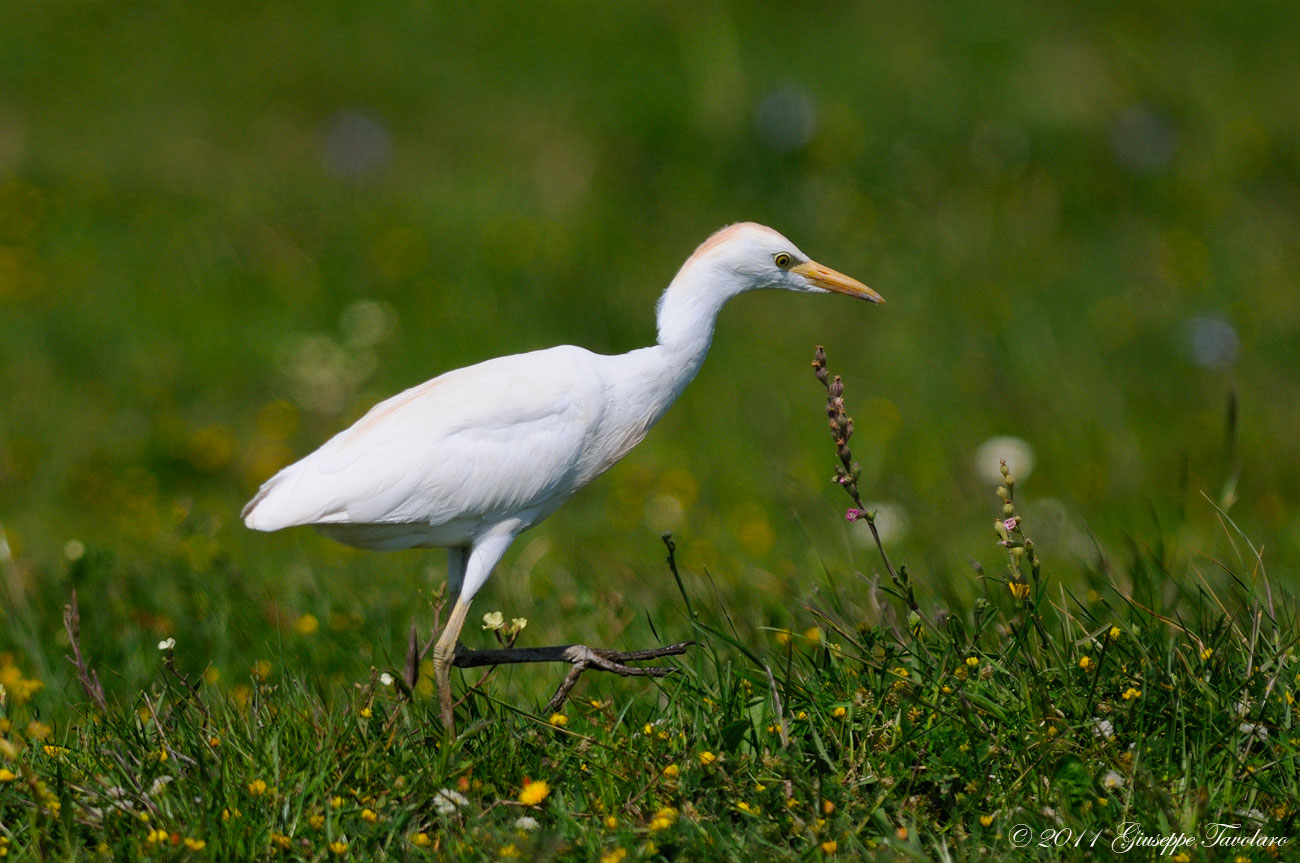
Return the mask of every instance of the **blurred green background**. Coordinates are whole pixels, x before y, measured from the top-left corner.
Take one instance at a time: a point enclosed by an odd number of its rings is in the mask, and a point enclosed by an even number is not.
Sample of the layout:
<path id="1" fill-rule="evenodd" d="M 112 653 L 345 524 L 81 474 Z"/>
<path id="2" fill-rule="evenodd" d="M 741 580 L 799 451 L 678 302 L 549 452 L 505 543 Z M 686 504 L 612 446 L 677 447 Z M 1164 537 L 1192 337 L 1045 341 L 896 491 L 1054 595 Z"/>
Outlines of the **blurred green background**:
<path id="1" fill-rule="evenodd" d="M 0 515 L 10 548 L 0 643 L 46 674 L 59 667 L 58 613 L 73 583 L 109 685 L 144 673 L 158 637 L 176 635 L 179 661 L 239 674 L 258 658 L 286 654 L 350 678 L 400 652 L 401 632 L 445 567 L 442 552 L 377 555 L 347 551 L 304 529 L 266 536 L 243 529 L 237 510 L 273 470 L 312 449 L 379 399 L 454 366 L 564 342 L 617 353 L 651 342 L 656 296 L 697 243 L 724 223 L 751 218 L 777 227 L 816 259 L 863 279 L 890 300 L 885 307 L 775 293 L 745 296 L 724 310 L 704 371 L 640 449 L 515 546 L 474 609 L 530 617 L 530 640 L 651 641 L 645 610 L 668 639 L 688 635 L 657 536 L 674 530 L 692 590 L 743 620 L 742 636 L 759 641 L 762 625 L 801 625 L 798 601 L 877 567 L 862 525 L 845 524 L 818 387 L 807 365 L 818 342 L 846 380 L 868 498 L 885 506 L 888 546 L 937 601 L 977 590 L 968 558 L 997 571 L 990 527 L 997 503 L 976 454 L 991 437 L 1015 436 L 1029 529 L 1055 578 L 1123 580 L 1129 546 L 1153 546 L 1173 574 L 1180 558 L 1212 575 L 1211 556 L 1232 554 L 1203 493 L 1224 502 L 1284 579 L 1300 564 L 1300 110 L 1300 19 L 1291 3 L 693 3 L 115 3 L 11 2 L 0 11 Z"/>

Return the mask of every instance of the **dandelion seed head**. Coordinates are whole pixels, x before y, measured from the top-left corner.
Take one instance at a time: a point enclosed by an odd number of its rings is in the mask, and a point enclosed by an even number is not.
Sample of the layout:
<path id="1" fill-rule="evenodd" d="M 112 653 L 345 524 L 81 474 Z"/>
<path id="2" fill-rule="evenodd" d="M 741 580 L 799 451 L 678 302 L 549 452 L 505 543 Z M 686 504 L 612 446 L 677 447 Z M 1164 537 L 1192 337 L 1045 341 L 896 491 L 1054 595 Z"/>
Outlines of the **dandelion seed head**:
<path id="1" fill-rule="evenodd" d="M 1027 479 L 1032 473 L 1035 465 L 1035 455 L 1033 447 L 1025 440 L 1012 436 L 997 436 L 986 440 L 977 448 L 974 459 L 976 470 L 981 479 L 994 485 L 1000 485 L 1003 481 L 1000 464 L 1004 460 L 1012 474 L 1019 480 Z"/>

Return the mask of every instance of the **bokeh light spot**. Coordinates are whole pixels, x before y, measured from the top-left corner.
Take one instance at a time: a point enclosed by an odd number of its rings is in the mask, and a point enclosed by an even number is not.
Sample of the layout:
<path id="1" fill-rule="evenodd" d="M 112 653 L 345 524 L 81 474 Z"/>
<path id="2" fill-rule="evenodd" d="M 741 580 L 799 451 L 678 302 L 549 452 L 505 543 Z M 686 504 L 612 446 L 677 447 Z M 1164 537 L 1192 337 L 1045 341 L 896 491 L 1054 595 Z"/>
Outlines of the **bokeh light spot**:
<path id="1" fill-rule="evenodd" d="M 363 111 L 353 109 L 338 112 L 326 120 L 323 145 L 323 160 L 325 168 L 336 176 L 349 179 L 357 179 L 376 173 L 388 165 L 392 157 L 392 142 L 388 130 L 378 119 Z"/>
<path id="2" fill-rule="evenodd" d="M 802 149 L 812 140 L 817 128 L 817 114 L 815 105 L 809 94 L 801 87 L 789 85 L 774 89 L 762 98 L 755 109 L 754 124 L 760 139 L 769 147 L 778 152 L 791 152 Z"/>
<path id="3" fill-rule="evenodd" d="M 1207 316 L 1190 318 L 1184 326 L 1185 343 L 1192 359 L 1199 366 L 1215 370 L 1223 370 L 1231 367 L 1237 356 L 1240 345 L 1240 340 L 1236 330 L 1228 321 L 1220 317 Z"/>

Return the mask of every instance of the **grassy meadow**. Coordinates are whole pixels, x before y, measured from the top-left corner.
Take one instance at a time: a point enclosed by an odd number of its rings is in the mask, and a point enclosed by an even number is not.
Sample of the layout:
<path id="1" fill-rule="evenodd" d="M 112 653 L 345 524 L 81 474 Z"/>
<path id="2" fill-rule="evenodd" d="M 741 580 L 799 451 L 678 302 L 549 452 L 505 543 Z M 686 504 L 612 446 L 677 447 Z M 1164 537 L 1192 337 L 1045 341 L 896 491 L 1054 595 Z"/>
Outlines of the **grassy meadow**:
<path id="1" fill-rule="evenodd" d="M 1300 117 L 1300 21 L 1289 4 L 850 4 L 342 4 L 92 4 L 57 1 L 0 8 L 0 857 L 16 859 L 823 859 L 1110 859 L 1128 821 L 1152 836 L 1198 835 L 1172 859 L 1296 859 L 1296 591 L 1300 583 Z M 237 512 L 262 481 L 394 392 L 478 359 L 569 342 L 612 354 L 652 342 L 654 300 L 692 249 L 718 226 L 747 218 L 773 225 L 813 257 L 880 290 L 887 306 L 774 293 L 743 296 L 723 311 L 705 368 L 640 448 L 513 547 L 475 604 L 465 643 L 496 645 L 483 613 L 528 620 L 517 642 L 640 648 L 689 639 L 698 643 L 662 681 L 586 673 L 560 714 L 542 709 L 563 669 L 528 665 L 459 673 L 461 738 L 445 742 L 427 672 L 403 690 L 408 627 L 433 627 L 446 563 L 442 552 L 363 554 L 302 529 L 267 536 L 243 529 Z M 858 500 L 839 487 L 823 389 L 809 365 L 819 343 L 845 384 Z M 1223 821 L 1280 841 L 1207 848 L 1207 825 Z M 80 619 L 76 647 L 103 689 L 81 683 L 64 615 L 75 589 Z"/>

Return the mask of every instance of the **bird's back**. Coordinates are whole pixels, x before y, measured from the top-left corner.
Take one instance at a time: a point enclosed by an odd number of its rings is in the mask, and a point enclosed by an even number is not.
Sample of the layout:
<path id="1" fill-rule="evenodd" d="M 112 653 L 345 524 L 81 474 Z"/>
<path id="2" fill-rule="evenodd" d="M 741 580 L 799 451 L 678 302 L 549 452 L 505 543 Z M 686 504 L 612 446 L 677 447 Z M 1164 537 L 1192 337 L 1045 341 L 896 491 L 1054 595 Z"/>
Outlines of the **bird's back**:
<path id="1" fill-rule="evenodd" d="M 599 472 L 591 462 L 601 456 L 606 385 L 601 369 L 605 358 L 576 347 L 563 347 L 495 359 L 445 374 L 384 401 L 310 455 L 275 474 L 242 511 L 247 526 L 268 531 L 296 525 L 316 524 L 341 540 L 366 547 L 400 547 L 465 543 L 484 527 L 513 516 L 538 521 Z"/>

